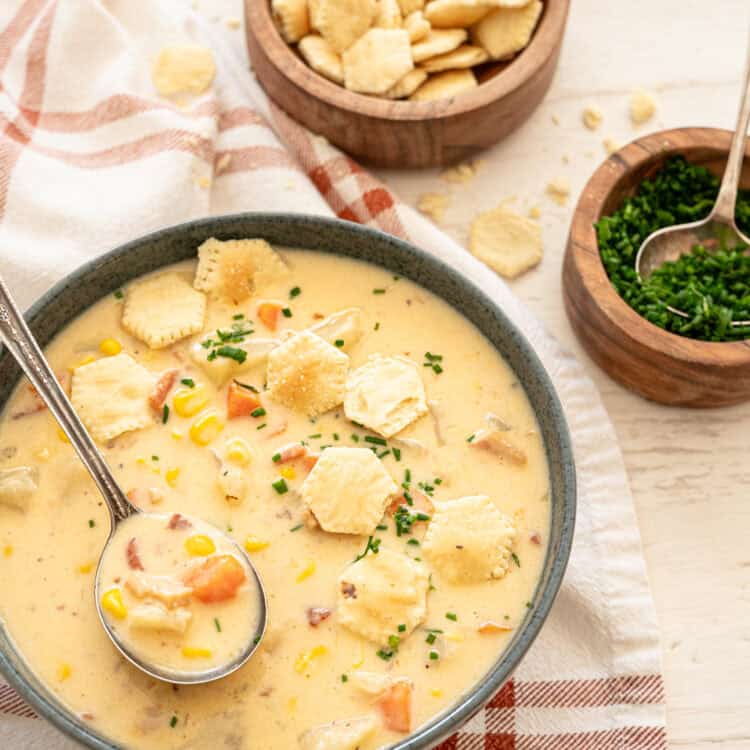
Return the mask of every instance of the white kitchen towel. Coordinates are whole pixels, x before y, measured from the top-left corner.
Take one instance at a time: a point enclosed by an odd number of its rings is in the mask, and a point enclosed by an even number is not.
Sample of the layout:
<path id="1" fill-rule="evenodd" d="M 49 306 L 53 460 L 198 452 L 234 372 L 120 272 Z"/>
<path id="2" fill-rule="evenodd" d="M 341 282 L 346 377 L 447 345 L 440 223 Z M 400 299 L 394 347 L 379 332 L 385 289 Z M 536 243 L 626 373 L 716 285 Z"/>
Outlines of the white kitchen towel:
<path id="1" fill-rule="evenodd" d="M 576 536 L 567 576 L 547 624 L 512 680 L 487 707 L 441 747 L 492 750 L 638 749 L 667 747 L 658 631 L 631 497 L 616 437 L 596 390 L 579 363 L 559 346 L 495 275 L 412 210 L 354 162 L 296 124 L 270 104 L 250 72 L 233 55 L 217 27 L 208 28 L 185 7 L 170 0 L 2 0 L 0 14 L 0 271 L 22 303 L 28 304 L 53 283 L 81 263 L 122 242 L 162 226 L 207 215 L 250 210 L 291 211 L 331 215 L 372 225 L 412 241 L 458 268 L 497 301 L 532 342 L 554 382 L 566 410 L 576 451 L 580 496 Z M 158 98 L 151 81 L 151 64 L 162 45 L 196 39 L 212 47 L 220 70 L 210 91 L 184 106 Z M 74 745 L 34 715 L 12 690 L 0 683 L 0 748 L 56 750 Z"/>

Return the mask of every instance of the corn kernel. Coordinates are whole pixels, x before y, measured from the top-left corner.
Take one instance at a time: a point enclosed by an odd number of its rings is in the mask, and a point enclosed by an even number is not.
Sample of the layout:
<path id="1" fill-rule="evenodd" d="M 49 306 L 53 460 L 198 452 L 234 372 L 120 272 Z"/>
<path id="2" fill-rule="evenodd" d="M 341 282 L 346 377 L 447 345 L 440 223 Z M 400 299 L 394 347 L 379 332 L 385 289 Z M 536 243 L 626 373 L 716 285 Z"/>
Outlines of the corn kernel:
<path id="1" fill-rule="evenodd" d="M 297 709 L 297 697 L 293 696 L 294 697 L 290 697 L 287 703 L 287 709 L 289 713 L 295 713 Z"/>
<path id="2" fill-rule="evenodd" d="M 316 564 L 314 561 L 310 561 L 304 569 L 297 575 L 296 580 L 298 584 L 313 575 L 316 569 Z"/>
<path id="3" fill-rule="evenodd" d="M 136 463 L 140 465 L 145 465 L 146 463 L 146 458 L 141 456 L 136 458 Z"/>
<path id="4" fill-rule="evenodd" d="M 169 468 L 165 473 L 165 477 L 166 481 L 171 487 L 175 487 L 180 473 L 180 468 Z"/>
<path id="5" fill-rule="evenodd" d="M 210 402 L 210 396 L 204 385 L 198 385 L 193 388 L 180 388 L 174 393 L 173 400 L 174 411 L 180 416 L 185 417 L 193 416 L 203 409 Z"/>
<path id="6" fill-rule="evenodd" d="M 430 693 L 432 697 L 439 698 L 443 696 L 443 692 L 442 690 L 437 688 L 430 689 Z"/>
<path id="7" fill-rule="evenodd" d="M 3 549 L 3 556 L 7 558 L 11 557 L 13 555 L 14 549 L 12 545 L 8 544 Z"/>
<path id="8" fill-rule="evenodd" d="M 58 438 L 61 442 L 70 444 L 70 441 L 66 433 L 59 427 L 57 427 L 56 432 Z"/>
<path id="9" fill-rule="evenodd" d="M 326 647 L 322 645 L 317 645 L 308 651 L 300 653 L 300 654 L 295 661 L 294 668 L 298 673 L 304 673 L 309 667 L 314 659 L 324 655 L 327 653 Z"/>
<path id="10" fill-rule="evenodd" d="M 211 650 L 206 648 L 186 646 L 182 648 L 182 655 L 186 658 L 210 658 L 212 654 Z"/>
<path id="11" fill-rule="evenodd" d="M 92 355 L 88 355 L 74 365 L 67 368 L 71 372 L 73 372 L 80 367 L 84 366 L 93 362 L 96 361 L 96 357 Z"/>
<path id="12" fill-rule="evenodd" d="M 63 663 L 58 666 L 57 671 L 57 679 L 61 682 L 67 680 L 71 676 L 72 672 L 72 667 L 67 663 Z"/>
<path id="13" fill-rule="evenodd" d="M 127 615 L 127 608 L 123 601 L 120 589 L 114 588 L 104 593 L 101 599 L 101 605 L 103 609 L 118 619 L 124 619 Z"/>
<path id="14" fill-rule="evenodd" d="M 246 441 L 239 437 L 235 437 L 227 441 L 226 446 L 226 455 L 227 459 L 241 466 L 244 466 L 250 463 L 251 457 L 250 449 Z"/>
<path id="15" fill-rule="evenodd" d="M 244 545 L 246 551 L 250 553 L 260 551 L 268 547 L 270 542 L 262 540 L 257 537 L 253 535 L 249 535 L 246 539 Z"/>
<path id="16" fill-rule="evenodd" d="M 110 338 L 106 338 L 100 342 L 99 349 L 101 353 L 107 356 L 114 356 L 118 354 L 122 351 L 122 345 L 116 339 Z"/>
<path id="17" fill-rule="evenodd" d="M 174 429 L 171 432 L 171 434 L 172 438 L 176 440 L 181 440 L 182 439 L 184 435 L 180 430 Z"/>
<path id="18" fill-rule="evenodd" d="M 210 412 L 197 420 L 191 427 L 189 432 L 191 440 L 198 445 L 202 446 L 206 446 L 216 438 L 224 428 L 224 424 L 215 412 Z"/>
<path id="19" fill-rule="evenodd" d="M 216 549 L 215 545 L 212 539 L 205 535 L 194 535 L 185 540 L 185 547 L 188 553 L 192 556 L 206 556 L 212 554 Z"/>
<path id="20" fill-rule="evenodd" d="M 280 471 L 281 476 L 288 480 L 293 480 L 296 476 L 294 468 L 291 466 L 285 466 Z"/>
<path id="21" fill-rule="evenodd" d="M 78 573 L 83 574 L 87 574 L 91 572 L 94 566 L 94 562 L 86 562 L 86 563 L 79 565 L 77 568 Z"/>

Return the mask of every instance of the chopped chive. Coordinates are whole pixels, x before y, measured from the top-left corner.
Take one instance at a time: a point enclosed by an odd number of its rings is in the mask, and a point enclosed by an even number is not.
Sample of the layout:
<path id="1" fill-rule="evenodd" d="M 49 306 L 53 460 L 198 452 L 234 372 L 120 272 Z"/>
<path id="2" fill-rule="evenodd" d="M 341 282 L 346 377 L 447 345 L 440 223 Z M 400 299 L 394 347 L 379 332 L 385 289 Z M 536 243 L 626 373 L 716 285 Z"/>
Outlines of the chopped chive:
<path id="1" fill-rule="evenodd" d="M 375 295 L 381 295 L 386 293 L 386 290 L 383 288 L 376 288 L 371 291 Z"/>
<path id="2" fill-rule="evenodd" d="M 301 293 L 301 289 L 299 286 L 295 286 L 290 290 L 289 295 L 290 299 L 292 299 L 300 295 Z"/>
<path id="3" fill-rule="evenodd" d="M 283 316 L 287 318 L 291 318 L 293 314 L 291 309 L 287 307 L 282 309 L 282 312 Z"/>
<path id="4" fill-rule="evenodd" d="M 376 455 L 380 460 L 390 454 L 391 450 L 387 449 Z"/>
<path id="5" fill-rule="evenodd" d="M 340 678 L 342 683 L 344 683 L 348 682 L 348 676 L 345 674 L 341 674 L 341 676 Z"/>
<path id="6" fill-rule="evenodd" d="M 382 446 L 387 446 L 387 441 L 383 438 L 377 436 L 365 435 L 364 441 L 369 443 Z"/>
<path id="7" fill-rule="evenodd" d="M 376 530 L 384 531 L 388 529 L 388 526 L 385 524 L 379 524 L 376 526 Z"/>
<path id="8" fill-rule="evenodd" d="M 221 624 L 220 623 L 219 619 L 215 617 L 214 620 L 214 624 L 217 631 L 218 632 L 222 632 Z"/>
<path id="9" fill-rule="evenodd" d="M 445 632 L 441 629 L 435 628 L 424 628 L 425 632 L 438 634 L 442 634 Z"/>
<path id="10" fill-rule="evenodd" d="M 281 459 L 281 454 L 277 452 L 272 457 L 272 461 L 276 463 L 278 463 Z"/>
<path id="11" fill-rule="evenodd" d="M 244 319 L 244 314 L 240 313 L 233 315 L 233 320 L 240 320 Z"/>
<path id="12" fill-rule="evenodd" d="M 436 650 L 432 650 L 429 652 L 429 656 L 430 660 L 438 660 L 439 658 L 439 654 Z"/>
<path id="13" fill-rule="evenodd" d="M 431 365 L 433 370 L 436 374 L 440 374 L 444 371 L 440 364 L 436 363 L 435 363 Z"/>
<path id="14" fill-rule="evenodd" d="M 357 562 L 365 557 L 370 551 L 374 554 L 379 554 L 379 548 L 381 543 L 381 539 L 370 536 L 368 538 L 367 544 L 363 552 L 357 556 L 354 560 L 354 562 Z"/>
<path id="15" fill-rule="evenodd" d="M 295 532 L 303 528 L 304 526 L 304 524 L 303 523 L 299 523 L 290 529 L 290 532 Z"/>
<path id="16" fill-rule="evenodd" d="M 374 331 L 378 331 L 380 328 L 380 322 L 376 322 L 374 325 Z"/>
<path id="17" fill-rule="evenodd" d="M 157 455 L 152 455 L 151 458 L 152 461 L 155 462 L 159 461 L 159 456 Z"/>
<path id="18" fill-rule="evenodd" d="M 397 650 L 400 644 L 400 638 L 396 635 L 389 635 L 388 642 L 389 646 L 393 651 Z"/>
<path id="19" fill-rule="evenodd" d="M 511 556 L 516 565 L 520 568 L 521 564 L 517 554 L 514 552 L 510 554 L 512 555 Z"/>
<path id="20" fill-rule="evenodd" d="M 360 437 L 356 434 L 352 434 L 351 437 L 352 441 L 357 442 L 359 442 Z"/>
<path id="21" fill-rule="evenodd" d="M 341 348 L 344 346 L 345 342 L 343 339 L 338 339 L 334 341 L 336 347 Z"/>
<path id="22" fill-rule="evenodd" d="M 406 624 L 399 624 L 397 630 L 398 628 L 398 632 L 405 632 L 407 628 Z"/>
<path id="23" fill-rule="evenodd" d="M 412 538 L 407 541 L 407 544 L 414 546 L 419 546 L 420 544 L 419 540 Z"/>
<path id="24" fill-rule="evenodd" d="M 119 300 L 123 299 L 124 295 L 124 292 L 120 289 L 118 289 L 113 293 L 115 298 Z"/>
<path id="25" fill-rule="evenodd" d="M 405 475 L 405 483 L 408 484 L 411 482 L 411 472 L 409 468 L 407 468 L 406 467 L 404 477 Z"/>
<path id="26" fill-rule="evenodd" d="M 185 378 L 181 380 L 181 384 L 182 384 L 190 388 L 194 388 L 195 387 L 195 383 L 193 379 L 189 378 Z"/>
<path id="27" fill-rule="evenodd" d="M 308 439 L 319 439 L 323 436 L 322 435 L 321 433 L 316 433 L 314 434 L 308 435 Z"/>
<path id="28" fill-rule="evenodd" d="M 267 423 L 264 423 L 256 427 L 256 430 L 261 430 L 267 427 Z"/>
<path id="29" fill-rule="evenodd" d="M 385 661 L 389 660 L 393 657 L 394 653 L 385 649 L 379 649 L 376 653 L 376 655 Z"/>
<path id="30" fill-rule="evenodd" d="M 266 415 L 267 414 L 266 410 L 262 407 L 259 407 L 251 412 L 251 416 L 254 417 L 261 417 Z"/>
<path id="31" fill-rule="evenodd" d="M 530 602 L 526 602 L 526 608 L 531 609 L 533 608 L 533 604 Z"/>
<path id="32" fill-rule="evenodd" d="M 469 443 L 471 443 L 473 442 L 475 438 L 475 434 L 471 434 L 471 435 L 467 437 L 466 441 Z"/>
<path id="33" fill-rule="evenodd" d="M 166 404 L 163 405 L 162 418 L 162 424 L 166 424 L 169 418 L 170 410 L 169 406 Z"/>
<path id="34" fill-rule="evenodd" d="M 433 481 L 434 485 L 438 485 L 442 484 L 442 479 L 438 477 L 436 477 Z"/>
<path id="35" fill-rule="evenodd" d="M 170 720 L 169 724 L 171 728 L 173 728 L 177 725 L 178 721 L 177 715 L 173 715 Z"/>
<path id="36" fill-rule="evenodd" d="M 211 355 L 214 355 L 213 359 L 220 357 L 231 359 L 241 364 L 243 364 L 247 358 L 247 352 L 241 348 L 223 345 L 215 349 L 209 354 L 208 359 L 212 359 Z"/>
<path id="37" fill-rule="evenodd" d="M 338 433 L 333 433 L 333 438 L 335 441 L 339 441 L 340 437 Z"/>
<path id="38" fill-rule="evenodd" d="M 450 612 L 446 612 L 445 615 L 446 619 L 456 622 L 458 618 L 456 613 Z"/>
<path id="39" fill-rule="evenodd" d="M 437 636 L 434 632 L 430 632 L 425 639 L 427 643 L 431 645 L 435 643 Z"/>
<path id="40" fill-rule="evenodd" d="M 89 519 L 88 524 L 89 528 L 94 528 L 95 526 L 95 522 L 93 519 Z"/>
<path id="41" fill-rule="evenodd" d="M 234 379 L 233 382 L 238 386 L 242 388 L 250 391 L 257 394 L 259 391 L 257 388 L 250 384 L 246 384 Z"/>
<path id="42" fill-rule="evenodd" d="M 394 447 L 391 449 L 394 457 L 396 461 L 400 461 L 401 459 L 401 450 L 398 448 Z"/>
<path id="43" fill-rule="evenodd" d="M 282 495 L 288 492 L 288 485 L 283 477 L 272 483 L 272 486 L 278 494 Z"/>

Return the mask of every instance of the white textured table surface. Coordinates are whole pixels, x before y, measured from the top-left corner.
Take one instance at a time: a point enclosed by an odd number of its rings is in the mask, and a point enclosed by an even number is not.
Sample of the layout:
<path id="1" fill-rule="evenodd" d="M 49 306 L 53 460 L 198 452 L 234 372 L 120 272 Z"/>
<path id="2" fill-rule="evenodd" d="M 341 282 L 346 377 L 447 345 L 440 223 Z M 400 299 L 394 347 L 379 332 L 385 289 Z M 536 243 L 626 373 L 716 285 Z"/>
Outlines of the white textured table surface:
<path id="1" fill-rule="evenodd" d="M 434 172 L 380 172 L 380 176 L 412 205 L 424 192 L 450 192 L 453 200 L 444 220 L 444 229 L 464 244 L 473 215 L 515 195 L 518 207 L 541 206 L 546 253 L 541 267 L 514 283 L 514 290 L 542 319 L 552 332 L 581 357 L 599 386 L 620 438 L 635 499 L 649 572 L 663 635 L 670 747 L 694 750 L 742 750 L 750 747 L 750 528 L 750 405 L 714 411 L 668 409 L 643 401 L 612 382 L 586 357 L 574 337 L 563 310 L 560 277 L 565 241 L 575 199 L 604 154 L 602 139 L 608 135 L 623 143 L 648 130 L 693 125 L 734 127 L 750 14 L 748 0 L 631 0 L 627 3 L 574 0 L 559 71 L 545 102 L 518 132 L 482 156 L 486 164 L 476 179 L 467 185 L 449 186 Z M 628 122 L 628 93 L 637 86 L 653 90 L 659 104 L 656 118 L 636 132 Z M 217 24 L 241 15 L 241 0 L 197 0 L 196 7 Z M 569 180 L 572 190 L 568 207 L 561 208 L 544 197 L 545 183 L 559 176 Z M 597 134 L 583 128 L 580 117 L 584 105 L 597 104 L 606 119 Z M 242 30 L 230 32 L 244 55 Z"/>

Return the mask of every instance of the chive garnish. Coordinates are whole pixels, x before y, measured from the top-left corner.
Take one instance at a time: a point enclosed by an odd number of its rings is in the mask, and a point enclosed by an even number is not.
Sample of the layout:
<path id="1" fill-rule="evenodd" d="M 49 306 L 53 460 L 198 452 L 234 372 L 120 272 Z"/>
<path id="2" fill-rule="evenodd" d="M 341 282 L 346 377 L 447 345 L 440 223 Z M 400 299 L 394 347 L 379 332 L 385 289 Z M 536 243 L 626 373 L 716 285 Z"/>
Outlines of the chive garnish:
<path id="1" fill-rule="evenodd" d="M 121 289 L 117 289 L 114 293 L 114 297 L 119 300 L 123 299 L 124 295 L 124 293 Z"/>
<path id="2" fill-rule="evenodd" d="M 293 314 L 291 309 L 287 307 L 282 309 L 282 312 L 283 316 L 287 318 L 291 318 Z"/>
<path id="3" fill-rule="evenodd" d="M 336 347 L 341 348 L 344 346 L 345 342 L 343 339 L 338 339 L 334 341 Z"/>
<path id="4" fill-rule="evenodd" d="M 367 544 L 363 552 L 355 558 L 354 563 L 362 559 L 370 552 L 374 554 L 378 554 L 380 545 L 381 543 L 381 539 L 370 536 L 368 538 Z"/>
<path id="5" fill-rule="evenodd" d="M 300 523 L 290 528 L 290 532 L 295 532 L 303 528 L 304 527 L 304 523 Z"/>
<path id="6" fill-rule="evenodd" d="M 89 519 L 88 524 L 89 528 L 94 528 L 95 526 L 95 522 L 93 519 Z"/>
<path id="7" fill-rule="evenodd" d="M 256 430 L 261 430 L 267 427 L 267 423 L 264 423 L 256 427 Z"/>
<path id="8" fill-rule="evenodd" d="M 383 438 L 376 436 L 366 435 L 364 438 L 365 442 L 377 445 L 383 446 L 387 446 L 387 441 Z"/>
<path id="9" fill-rule="evenodd" d="M 177 715 L 173 715 L 170 720 L 170 727 L 173 728 L 177 725 L 178 721 Z"/>
<path id="10" fill-rule="evenodd" d="M 277 452 L 272 457 L 272 461 L 276 463 L 278 463 L 281 459 L 281 454 Z"/>
<path id="11" fill-rule="evenodd" d="M 397 630 L 398 628 L 398 632 L 405 632 L 407 628 L 406 625 L 407 624 L 399 624 Z"/>
<path id="12" fill-rule="evenodd" d="M 381 295 L 386 293 L 386 289 L 382 288 L 376 288 L 371 291 L 375 295 Z"/>
<path id="13" fill-rule="evenodd" d="M 214 618 L 214 624 L 217 631 L 218 632 L 222 632 L 222 630 L 220 622 L 218 618 Z"/>
<path id="14" fill-rule="evenodd" d="M 393 447 L 391 450 L 394 457 L 396 461 L 400 461 L 401 459 L 401 451 L 399 448 Z"/>
<path id="15" fill-rule="evenodd" d="M 432 650 L 429 652 L 429 656 L 430 660 L 438 660 L 439 658 L 439 654 L 436 650 Z"/>
<path id="16" fill-rule="evenodd" d="M 511 556 L 516 565 L 520 568 L 521 566 L 520 560 L 515 552 L 511 553 Z"/>
<path id="17" fill-rule="evenodd" d="M 456 622 L 458 618 L 456 613 L 450 612 L 446 612 L 445 615 L 446 619 Z"/>
<path id="18" fill-rule="evenodd" d="M 163 405 L 162 420 L 162 424 L 166 424 L 169 418 L 170 410 L 169 406 L 166 404 Z"/>
<path id="19" fill-rule="evenodd" d="M 384 531 L 388 529 L 388 526 L 385 524 L 379 524 L 376 526 L 376 530 Z"/>
<path id="20" fill-rule="evenodd" d="M 434 632 L 430 632 L 425 639 L 427 643 L 431 645 L 435 643 L 437 636 Z"/>
<path id="21" fill-rule="evenodd" d="M 289 295 L 290 299 L 292 299 L 300 295 L 301 293 L 301 289 L 299 286 L 295 286 L 290 290 Z"/>
<path id="22" fill-rule="evenodd" d="M 254 417 L 261 417 L 266 415 L 267 414 L 266 410 L 262 407 L 259 407 L 251 412 L 251 416 Z"/>
<path id="23" fill-rule="evenodd" d="M 250 384 L 246 384 L 234 379 L 233 382 L 238 386 L 242 388 L 250 391 L 257 394 L 259 391 L 257 388 Z"/>
<path id="24" fill-rule="evenodd" d="M 283 477 L 272 483 L 272 486 L 278 494 L 282 495 L 288 492 L 288 485 Z"/>
<path id="25" fill-rule="evenodd" d="M 195 387 L 195 383 L 193 379 L 189 378 L 185 378 L 181 380 L 181 384 L 182 384 L 190 388 L 194 388 Z"/>
<path id="26" fill-rule="evenodd" d="M 348 676 L 345 674 L 341 674 L 341 676 L 340 678 L 342 683 L 344 683 L 348 682 Z"/>
<path id="27" fill-rule="evenodd" d="M 475 434 L 471 434 L 471 435 L 467 437 L 466 441 L 469 443 L 473 442 L 475 438 Z"/>
<path id="28" fill-rule="evenodd" d="M 380 328 L 380 322 L 376 322 L 374 325 L 374 331 L 378 331 Z"/>
<path id="29" fill-rule="evenodd" d="M 308 435 L 308 439 L 319 439 L 323 436 L 322 435 L 321 433 L 316 433 L 314 434 Z"/>

